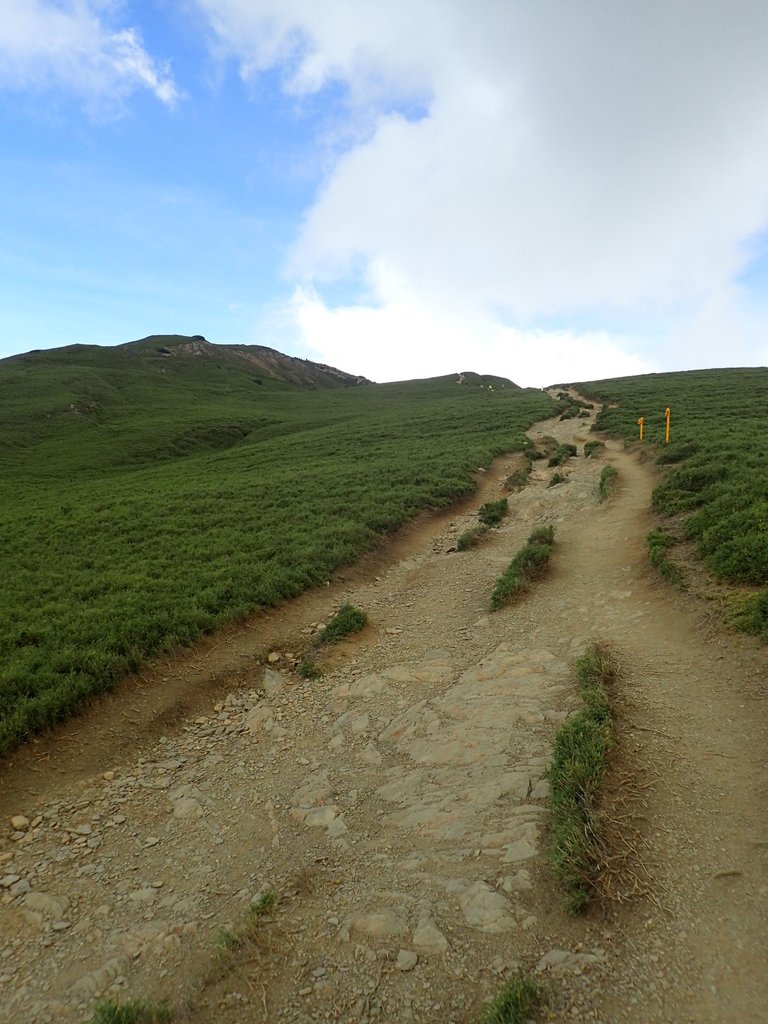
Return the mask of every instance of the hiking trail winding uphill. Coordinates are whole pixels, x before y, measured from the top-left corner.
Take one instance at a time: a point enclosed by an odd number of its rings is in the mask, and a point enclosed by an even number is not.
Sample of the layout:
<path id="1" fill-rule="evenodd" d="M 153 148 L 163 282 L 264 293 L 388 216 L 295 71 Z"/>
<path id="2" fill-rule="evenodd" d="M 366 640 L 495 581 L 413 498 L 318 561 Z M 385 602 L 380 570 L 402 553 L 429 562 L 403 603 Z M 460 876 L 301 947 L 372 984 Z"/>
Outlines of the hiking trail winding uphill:
<path id="1" fill-rule="evenodd" d="M 360 569 L 223 641 L 164 669 L 170 693 L 180 693 L 191 672 L 237 676 L 245 684 L 208 696 L 197 694 L 194 715 L 156 733 L 131 755 L 126 722 L 88 732 L 83 723 L 25 752 L 6 769 L 0 796 L 0 1022 L 88 1021 L 97 998 L 168 1000 L 179 1021 L 225 1024 L 316 1021 L 469 1024 L 518 965 L 531 969 L 551 992 L 542 1020 L 612 1024 L 756 1024 L 768 1019 L 765 921 L 768 916 L 767 724 L 765 647 L 707 626 L 701 606 L 659 582 L 647 564 L 645 541 L 654 471 L 610 440 L 604 455 L 585 460 L 581 451 L 591 420 L 539 423 L 530 434 L 580 444 L 580 456 L 560 468 L 568 482 L 547 488 L 552 471 L 537 461 L 528 487 L 509 496 L 510 516 L 476 548 L 462 554 L 451 550 L 480 502 L 498 496 L 518 457 L 496 460 L 471 505 L 419 525 L 391 547 L 397 557 L 367 573 Z M 614 647 L 623 669 L 616 696 L 620 765 L 644 786 L 639 855 L 651 875 L 651 895 L 573 919 L 564 910 L 547 860 L 548 794 L 545 772 L 558 726 L 580 706 L 572 665 L 594 637 Z M 329 653 L 322 679 L 304 680 L 280 661 L 266 669 L 253 656 L 291 648 L 344 598 L 368 611 L 371 626 Z M 551 571 L 520 600 L 495 614 L 488 611 L 491 586 L 535 526 L 557 526 Z M 271 890 L 280 898 L 248 943 L 237 940 L 250 901 Z M 615 495 L 598 503 L 598 477 L 607 460 L 619 471 Z M 89 716 L 124 716 L 135 694 L 104 701 Z"/>

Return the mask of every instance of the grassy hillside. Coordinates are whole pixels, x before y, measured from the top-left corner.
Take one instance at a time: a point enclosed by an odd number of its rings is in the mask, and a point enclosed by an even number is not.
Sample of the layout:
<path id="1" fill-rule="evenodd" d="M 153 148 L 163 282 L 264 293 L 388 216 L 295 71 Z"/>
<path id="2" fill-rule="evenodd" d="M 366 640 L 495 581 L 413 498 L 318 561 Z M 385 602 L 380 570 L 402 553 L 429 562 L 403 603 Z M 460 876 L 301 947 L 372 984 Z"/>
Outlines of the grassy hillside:
<path id="1" fill-rule="evenodd" d="M 684 535 L 695 541 L 700 553 L 717 579 L 757 588 L 740 603 L 740 625 L 768 639 L 768 433 L 767 429 L 768 370 L 759 368 L 696 371 L 588 382 L 576 386 L 597 400 L 619 404 L 614 408 L 603 408 L 595 427 L 632 440 L 638 438 L 637 418 L 644 416 L 646 442 L 655 448 L 658 462 L 669 469 L 653 497 L 655 508 L 666 517 L 682 516 Z M 670 445 L 664 446 L 664 409 L 669 406 L 672 414 Z"/>
<path id="2" fill-rule="evenodd" d="M 3 553 L 3 586 L 0 596 L 0 754 L 70 712 L 156 652 L 190 641 L 219 625 L 271 605 L 324 581 L 336 567 L 352 561 L 421 508 L 445 506 L 473 488 L 473 471 L 502 452 L 525 447 L 525 427 L 557 408 L 545 395 L 496 380 L 493 394 L 477 375 L 401 383 L 311 390 L 253 373 L 236 359 L 156 358 L 129 347 L 116 350 L 79 347 L 0 361 L 0 549 Z"/>

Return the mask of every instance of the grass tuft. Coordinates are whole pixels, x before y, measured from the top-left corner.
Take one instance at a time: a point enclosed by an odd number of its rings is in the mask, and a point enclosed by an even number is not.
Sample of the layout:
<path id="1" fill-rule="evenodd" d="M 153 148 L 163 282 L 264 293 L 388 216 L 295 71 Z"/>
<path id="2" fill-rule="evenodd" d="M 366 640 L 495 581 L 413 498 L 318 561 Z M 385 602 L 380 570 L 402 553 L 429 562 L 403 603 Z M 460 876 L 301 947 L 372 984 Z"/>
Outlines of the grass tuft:
<path id="1" fill-rule="evenodd" d="M 498 500 L 487 502 L 481 506 L 478 513 L 478 517 L 481 524 L 487 528 L 491 528 L 499 525 L 508 513 L 509 507 L 507 498 L 502 498 Z"/>
<path id="2" fill-rule="evenodd" d="M 142 1000 L 132 1000 L 121 1004 L 110 1000 L 101 1002 L 96 1005 L 91 1024 L 171 1024 L 173 1017 L 172 1013 L 167 1007 L 148 1003 Z"/>
<path id="3" fill-rule="evenodd" d="M 553 550 L 554 534 L 554 526 L 537 527 L 530 535 L 526 543 L 515 556 L 507 569 L 498 580 L 491 595 L 491 608 L 496 611 L 514 597 L 525 591 L 532 580 L 542 575 L 546 568 Z"/>
<path id="4" fill-rule="evenodd" d="M 541 1003 L 542 996 L 541 989 L 537 982 L 527 974 L 521 972 L 514 978 L 507 982 L 501 990 L 483 1011 L 478 1024 L 525 1024 Z"/>
<path id="5" fill-rule="evenodd" d="M 329 621 L 319 634 L 315 641 L 318 646 L 336 642 L 351 634 L 362 631 L 368 620 L 366 613 L 349 603 L 345 603 Z"/>
<path id="6" fill-rule="evenodd" d="M 585 707 L 562 726 L 556 737 L 552 761 L 548 770 L 553 818 L 552 858 L 556 877 L 564 892 L 567 906 L 574 914 L 584 910 L 595 893 L 599 874 L 599 854 L 601 846 L 600 825 L 598 812 L 609 755 L 615 741 L 615 731 L 608 693 L 619 675 L 614 655 L 604 644 L 593 643 L 576 665 L 576 673 Z"/>
<path id="7" fill-rule="evenodd" d="M 616 485 L 618 474 L 613 466 L 607 465 L 602 468 L 599 483 L 599 488 L 600 500 L 604 500 L 608 498 L 613 491 Z"/>
<path id="8" fill-rule="evenodd" d="M 589 458 L 596 454 L 601 448 L 605 448 L 604 442 L 600 440 L 590 440 L 585 443 L 584 448 L 584 454 L 585 458 Z"/>
<path id="9" fill-rule="evenodd" d="M 456 550 L 461 552 L 469 549 L 477 544 L 481 538 L 487 531 L 487 527 L 481 526 L 468 529 L 462 532 L 457 539 L 456 546 Z"/>
<path id="10" fill-rule="evenodd" d="M 303 657 L 298 666 L 298 673 L 302 678 L 309 679 L 316 679 L 322 677 L 322 672 L 317 666 L 313 656 L 309 655 Z"/>
<path id="11" fill-rule="evenodd" d="M 548 464 L 549 468 L 561 465 L 569 459 L 577 456 L 578 450 L 576 444 L 566 443 L 559 444 L 548 460 Z"/>
<path id="12" fill-rule="evenodd" d="M 764 641 L 768 642 L 768 588 L 759 592 L 732 596 L 729 603 L 734 606 L 730 618 L 731 623 L 736 629 L 759 637 Z"/>
<path id="13" fill-rule="evenodd" d="M 229 953 L 238 951 L 253 944 L 258 934 L 261 920 L 274 910 L 278 901 L 277 893 L 271 890 L 267 890 L 263 893 L 250 905 L 243 918 L 233 929 L 225 929 L 220 932 L 219 939 L 221 950 Z"/>
<path id="14" fill-rule="evenodd" d="M 668 550 L 677 543 L 676 538 L 670 534 L 660 529 L 652 529 L 647 536 L 647 541 L 650 561 L 663 577 L 669 581 L 679 586 L 684 583 L 679 569 L 667 556 Z"/>

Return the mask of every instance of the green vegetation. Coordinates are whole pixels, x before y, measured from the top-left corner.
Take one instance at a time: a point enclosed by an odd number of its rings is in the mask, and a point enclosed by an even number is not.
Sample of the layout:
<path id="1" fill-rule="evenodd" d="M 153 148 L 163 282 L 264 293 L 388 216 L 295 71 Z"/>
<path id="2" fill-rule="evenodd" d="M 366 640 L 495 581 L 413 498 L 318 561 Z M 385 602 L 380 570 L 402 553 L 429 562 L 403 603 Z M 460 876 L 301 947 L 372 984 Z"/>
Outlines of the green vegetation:
<path id="1" fill-rule="evenodd" d="M 616 484 L 618 476 L 617 472 L 613 466 L 607 465 L 602 469 L 599 481 L 599 492 L 601 500 L 605 500 L 612 492 Z"/>
<path id="2" fill-rule="evenodd" d="M 531 581 L 541 576 L 547 567 L 553 549 L 554 537 L 554 526 L 537 527 L 530 535 L 526 543 L 515 556 L 509 566 L 498 580 L 491 595 L 491 608 L 496 611 L 513 598 L 526 590 Z"/>
<path id="3" fill-rule="evenodd" d="M 653 496 L 654 507 L 664 516 L 684 515 L 684 535 L 695 541 L 699 552 L 716 578 L 738 584 L 768 586 L 768 432 L 765 428 L 768 370 L 762 368 L 694 371 L 591 382 L 580 385 L 583 391 L 603 401 L 618 402 L 618 408 L 604 408 L 597 417 L 596 428 L 633 441 L 637 438 L 636 418 L 644 416 L 646 441 L 669 472 Z M 665 407 L 672 412 L 670 445 L 664 446 Z"/>
<path id="4" fill-rule="evenodd" d="M 312 655 L 307 655 L 302 658 L 297 669 L 298 673 L 302 678 L 309 679 L 316 679 L 322 677 L 322 671 L 318 668 Z"/>
<path id="5" fill-rule="evenodd" d="M 553 818 L 552 856 L 556 876 L 564 892 L 568 908 L 575 913 L 584 909 L 595 892 L 599 871 L 599 855 L 601 846 L 600 825 L 598 812 L 609 753 L 615 742 L 615 731 L 608 693 L 618 675 L 615 658 L 603 644 L 594 643 L 577 663 L 576 673 L 585 707 L 562 726 L 556 737 L 552 761 L 548 770 Z"/>
<path id="6" fill-rule="evenodd" d="M 510 490 L 520 490 L 527 485 L 532 469 L 531 461 L 528 461 L 526 468 L 517 470 L 508 476 L 504 483 L 505 489 Z M 539 452 L 535 455 L 532 455 L 531 458 L 539 458 L 543 457 Z"/>
<path id="7" fill-rule="evenodd" d="M 584 454 L 585 458 L 590 458 L 602 448 L 606 448 L 604 442 L 599 440 L 590 440 L 585 443 L 584 448 Z"/>
<path id="8" fill-rule="evenodd" d="M 549 481 L 547 487 L 551 487 L 567 482 L 567 477 L 558 471 L 556 471 L 552 476 Z"/>
<path id="9" fill-rule="evenodd" d="M 168 1008 L 147 1003 L 140 1000 L 132 1000 L 126 1003 L 120 1004 L 110 1000 L 97 1004 L 90 1024 L 171 1024 L 174 1017 Z"/>
<path id="10" fill-rule="evenodd" d="M 368 621 L 366 613 L 349 603 L 344 603 L 332 617 L 318 635 L 315 642 L 318 646 L 337 642 L 347 636 L 362 630 Z"/>
<path id="11" fill-rule="evenodd" d="M 568 459 L 577 456 L 578 450 L 576 444 L 567 443 L 563 443 L 558 445 L 548 461 L 548 466 L 553 467 L 561 465 Z"/>
<path id="12" fill-rule="evenodd" d="M 509 509 L 507 497 L 495 501 L 487 502 L 480 507 L 478 515 L 481 524 L 488 528 L 492 528 L 498 526 L 507 514 Z"/>
<path id="13" fill-rule="evenodd" d="M 760 592 L 732 595 L 730 620 L 735 627 L 744 632 L 758 636 L 764 641 L 768 643 L 768 588 Z"/>
<path id="14" fill-rule="evenodd" d="M 561 405 L 562 411 L 559 418 L 561 421 L 576 417 L 583 418 L 589 418 L 590 412 L 595 406 L 591 403 L 575 398 L 566 392 L 562 391 L 557 393 L 557 398 Z"/>
<path id="15" fill-rule="evenodd" d="M 424 381 L 328 389 L 301 387 L 275 379 L 238 356 L 176 354 L 179 339 L 157 338 L 112 350 L 81 346 L 0 360 L 0 547 L 3 553 L 3 585 L 0 591 L 0 756 L 30 735 L 58 721 L 156 654 L 188 643 L 230 621 L 241 619 L 327 581 L 334 570 L 353 561 L 422 509 L 446 507 L 474 489 L 476 469 L 501 454 L 531 447 L 523 432 L 532 422 L 552 414 L 557 405 L 540 391 L 497 387 L 492 395 L 481 387 L 458 387 L 454 376 Z"/>
<path id="16" fill-rule="evenodd" d="M 229 953 L 236 952 L 252 944 L 258 933 L 261 920 L 274 910 L 278 901 L 277 893 L 269 889 L 250 905 L 242 920 L 232 929 L 220 932 L 220 945 L 223 950 Z"/>
<path id="17" fill-rule="evenodd" d="M 477 526 L 466 530 L 461 533 L 457 539 L 456 546 L 456 550 L 460 552 L 466 551 L 478 543 L 482 536 L 486 533 L 488 528 L 483 526 Z"/>
<path id="18" fill-rule="evenodd" d="M 465 551 L 477 544 L 488 530 L 499 525 L 509 510 L 508 499 L 504 498 L 483 504 L 478 511 L 479 525 L 462 532 L 457 539 L 456 550 L 460 552 Z"/>
<path id="19" fill-rule="evenodd" d="M 521 972 L 505 984 L 499 993 L 485 1008 L 477 1024 L 526 1024 L 541 1003 L 542 993 L 538 983 L 527 974 Z"/>
<path id="20" fill-rule="evenodd" d="M 647 536 L 647 541 L 649 552 L 649 558 L 651 562 L 665 579 L 678 585 L 682 585 L 682 577 L 679 569 L 667 556 L 668 550 L 677 543 L 676 538 L 669 533 L 659 529 L 653 529 Z"/>

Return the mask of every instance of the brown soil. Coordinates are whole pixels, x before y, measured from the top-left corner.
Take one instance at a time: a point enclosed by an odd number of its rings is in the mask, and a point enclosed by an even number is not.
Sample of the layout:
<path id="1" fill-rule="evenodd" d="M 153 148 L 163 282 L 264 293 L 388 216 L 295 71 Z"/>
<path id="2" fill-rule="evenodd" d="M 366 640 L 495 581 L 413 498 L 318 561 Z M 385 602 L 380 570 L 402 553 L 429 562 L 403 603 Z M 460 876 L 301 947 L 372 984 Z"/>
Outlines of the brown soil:
<path id="1" fill-rule="evenodd" d="M 470 1024 L 486 999 L 521 965 L 535 971 L 550 992 L 544 1019 L 612 1024 L 747 1024 L 765 1021 L 768 992 L 764 923 L 768 909 L 768 855 L 765 648 L 712 626 L 698 603 L 660 583 L 647 564 L 645 545 L 654 470 L 609 440 L 606 454 L 566 464 L 567 483 L 547 488 L 552 471 L 537 462 L 529 487 L 510 498 L 511 516 L 474 550 L 449 553 L 479 502 L 497 496 L 514 460 L 497 460 L 470 504 L 415 524 L 388 547 L 318 591 L 144 674 L 49 739 L 33 744 L 4 769 L 0 813 L 32 820 L 23 834 L 0 833 L 0 872 L 28 881 L 36 900 L 8 884 L 0 901 L 0 1021 L 85 1020 L 95 997 L 169 999 L 182 1020 L 239 1024 L 252 1021 L 404 1021 Z M 621 738 L 614 776 L 633 786 L 635 865 L 650 876 L 649 893 L 626 903 L 609 903 L 576 920 L 564 912 L 546 858 L 546 785 L 541 777 L 556 728 L 579 704 L 567 670 L 595 636 L 612 644 L 624 668 L 615 698 Z M 347 598 L 368 611 L 372 625 L 330 655 L 321 681 L 301 681 L 283 659 L 262 693 L 263 661 L 270 650 L 295 652 L 313 626 Z M 557 525 L 552 571 L 521 601 L 490 616 L 487 601 L 493 582 L 533 527 L 545 521 Z M 584 443 L 588 420 L 543 423 L 531 434 Z M 249 899 L 270 888 L 281 895 L 277 908 L 244 932 Z M 597 502 L 597 478 L 606 460 L 618 470 L 618 487 L 607 503 Z M 222 926 L 236 939 L 216 947 Z"/>

